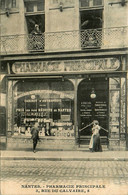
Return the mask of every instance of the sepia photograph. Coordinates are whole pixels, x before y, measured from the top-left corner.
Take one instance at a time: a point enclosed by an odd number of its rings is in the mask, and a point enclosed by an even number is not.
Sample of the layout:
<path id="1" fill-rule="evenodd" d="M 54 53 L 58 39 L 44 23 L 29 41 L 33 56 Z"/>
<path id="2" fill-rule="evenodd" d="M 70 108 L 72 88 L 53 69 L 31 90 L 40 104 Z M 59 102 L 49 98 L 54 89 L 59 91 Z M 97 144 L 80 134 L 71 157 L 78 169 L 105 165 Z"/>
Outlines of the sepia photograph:
<path id="1" fill-rule="evenodd" d="M 128 98 L 128 0 L 0 0 L 0 114 L 0 195 L 101 195 L 128 195 Z"/>

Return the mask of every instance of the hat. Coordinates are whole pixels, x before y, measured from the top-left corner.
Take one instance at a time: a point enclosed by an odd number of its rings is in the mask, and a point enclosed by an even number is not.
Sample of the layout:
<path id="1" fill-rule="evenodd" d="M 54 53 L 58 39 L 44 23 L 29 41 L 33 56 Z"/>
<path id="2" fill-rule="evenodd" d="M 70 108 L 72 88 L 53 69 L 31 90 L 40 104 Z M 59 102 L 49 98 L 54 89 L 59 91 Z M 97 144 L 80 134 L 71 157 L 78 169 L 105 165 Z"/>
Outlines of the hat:
<path id="1" fill-rule="evenodd" d="M 39 27 L 39 25 L 37 24 L 35 24 L 35 27 Z"/>
<path id="2" fill-rule="evenodd" d="M 94 119 L 93 124 L 99 124 L 99 123 L 96 119 L 95 121 Z"/>

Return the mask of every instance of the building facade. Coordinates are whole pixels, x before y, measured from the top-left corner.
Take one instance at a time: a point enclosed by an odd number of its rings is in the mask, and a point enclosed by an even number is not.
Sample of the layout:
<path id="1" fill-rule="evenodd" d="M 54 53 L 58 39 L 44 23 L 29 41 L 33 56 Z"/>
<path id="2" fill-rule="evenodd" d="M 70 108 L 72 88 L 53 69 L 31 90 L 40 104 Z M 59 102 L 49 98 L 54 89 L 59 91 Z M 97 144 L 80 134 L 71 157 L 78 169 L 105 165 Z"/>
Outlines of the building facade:
<path id="1" fill-rule="evenodd" d="M 91 134 L 91 124 L 93 120 L 98 120 L 100 124 L 101 128 L 100 132 L 102 144 L 106 145 L 109 150 L 126 150 L 128 137 L 127 122 L 127 67 L 128 59 L 127 55 L 128 51 L 128 23 L 127 19 L 128 15 L 128 1 L 120 0 L 50 0 L 46 1 L 42 0 L 1 0 L 1 40 L 1 101 L 1 121 L 2 123 L 1 134 L 6 137 L 6 149 L 31 148 L 31 129 L 35 122 L 38 121 L 40 130 L 39 134 L 41 139 L 39 146 L 42 149 L 76 150 L 83 145 L 88 145 Z"/>

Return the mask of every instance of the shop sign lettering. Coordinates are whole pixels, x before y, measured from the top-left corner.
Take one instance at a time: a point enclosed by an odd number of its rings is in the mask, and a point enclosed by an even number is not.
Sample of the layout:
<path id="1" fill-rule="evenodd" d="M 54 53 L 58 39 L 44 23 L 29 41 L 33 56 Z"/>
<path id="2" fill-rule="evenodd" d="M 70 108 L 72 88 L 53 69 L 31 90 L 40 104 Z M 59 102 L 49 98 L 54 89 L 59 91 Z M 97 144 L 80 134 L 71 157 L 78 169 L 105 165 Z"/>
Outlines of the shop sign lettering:
<path id="1" fill-rule="evenodd" d="M 29 73 L 69 73 L 67 72 L 74 73 L 83 73 L 89 71 L 89 72 L 93 71 L 111 71 L 118 70 L 118 69 L 120 66 L 120 61 L 116 58 L 105 58 L 103 59 L 90 59 L 76 60 L 58 61 L 46 61 L 28 62 L 16 62 L 12 65 L 12 69 L 13 73 L 19 74 L 24 73 L 22 74 Z"/>
<path id="2" fill-rule="evenodd" d="M 45 101 L 48 102 L 48 97 L 53 94 L 57 96 L 62 99 L 65 98 L 74 99 L 74 95 L 73 91 L 66 91 L 62 92 L 64 91 L 58 92 L 60 91 L 43 90 L 35 90 L 31 91 L 19 94 L 18 95 L 16 94 L 14 98 L 16 100 L 22 97 L 32 95 L 40 95 L 41 98 L 47 98 L 46 100 L 42 100 L 44 103 Z M 38 100 L 36 99 L 34 99 L 29 100 L 24 100 L 27 102 L 35 102 Z M 61 101 L 61 100 L 54 99 L 53 101 L 52 99 L 52 102 Z M 50 98 L 49 101 L 50 102 L 51 102 Z"/>

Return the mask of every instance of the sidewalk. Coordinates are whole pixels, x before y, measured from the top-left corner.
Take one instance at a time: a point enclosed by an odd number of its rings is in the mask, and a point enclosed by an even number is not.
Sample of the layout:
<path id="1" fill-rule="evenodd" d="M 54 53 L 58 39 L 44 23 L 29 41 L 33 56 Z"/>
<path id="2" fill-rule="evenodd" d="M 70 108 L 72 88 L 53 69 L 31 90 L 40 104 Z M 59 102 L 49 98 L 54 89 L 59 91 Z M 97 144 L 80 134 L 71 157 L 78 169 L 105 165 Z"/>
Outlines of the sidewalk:
<path id="1" fill-rule="evenodd" d="M 5 150 L 1 151 L 1 160 L 39 160 L 62 161 L 128 161 L 128 151 L 110 151 L 96 152 L 92 153 L 88 151 L 38 151 L 35 153 L 34 153 L 31 151 L 14 151 Z"/>

